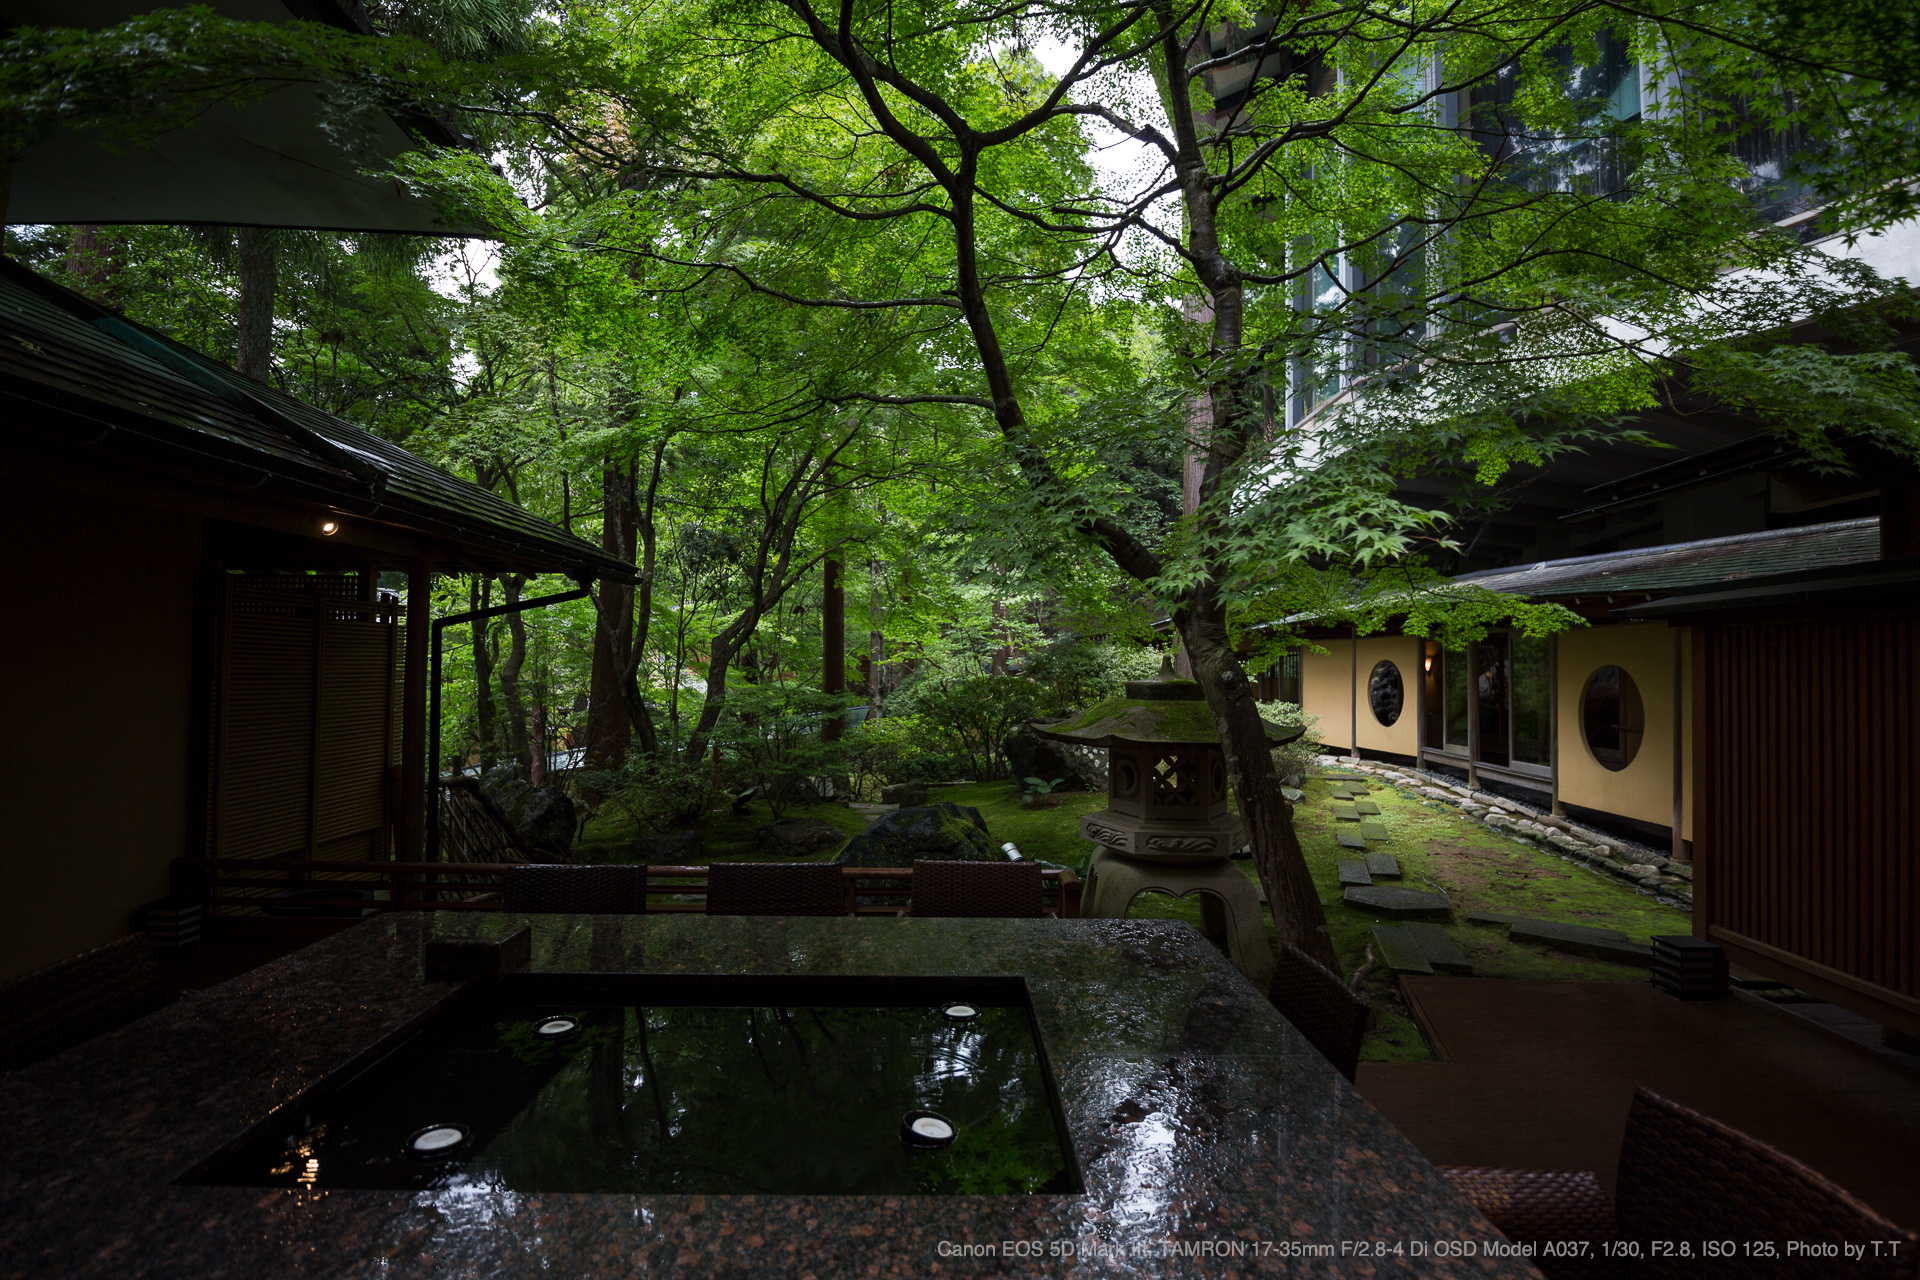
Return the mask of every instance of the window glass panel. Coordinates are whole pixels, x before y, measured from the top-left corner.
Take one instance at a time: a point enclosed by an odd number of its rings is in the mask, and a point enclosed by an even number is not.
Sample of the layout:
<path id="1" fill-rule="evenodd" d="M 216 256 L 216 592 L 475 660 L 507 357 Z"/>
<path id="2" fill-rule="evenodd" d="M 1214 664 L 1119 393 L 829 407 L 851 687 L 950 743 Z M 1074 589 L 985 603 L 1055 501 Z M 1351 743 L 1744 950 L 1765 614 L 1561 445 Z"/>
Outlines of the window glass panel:
<path id="1" fill-rule="evenodd" d="M 1509 673 L 1506 635 L 1494 633 L 1475 646 L 1477 703 L 1479 716 L 1476 760 L 1503 766 L 1509 763 L 1509 733 L 1508 699 Z"/>
<path id="2" fill-rule="evenodd" d="M 1513 730 L 1512 755 L 1514 760 L 1544 766 L 1551 762 L 1550 726 L 1551 722 L 1550 641 L 1515 635 L 1512 640 L 1512 696 Z"/>
<path id="3" fill-rule="evenodd" d="M 1449 650 L 1442 657 L 1444 679 L 1445 715 L 1445 739 L 1448 746 L 1464 752 L 1468 745 L 1468 662 L 1466 652 Z"/>

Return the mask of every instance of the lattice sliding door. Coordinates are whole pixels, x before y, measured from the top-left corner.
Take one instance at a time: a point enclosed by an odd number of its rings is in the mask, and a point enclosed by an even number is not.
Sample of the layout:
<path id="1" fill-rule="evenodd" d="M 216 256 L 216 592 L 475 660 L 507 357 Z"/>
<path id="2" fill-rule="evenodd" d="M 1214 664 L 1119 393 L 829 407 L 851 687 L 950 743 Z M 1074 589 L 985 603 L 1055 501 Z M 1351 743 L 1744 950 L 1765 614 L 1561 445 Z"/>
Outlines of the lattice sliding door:
<path id="1" fill-rule="evenodd" d="M 208 853 L 221 857 L 361 860 L 387 856 L 392 832 L 388 795 L 398 756 L 398 667 L 402 650 L 397 605 L 360 598 L 362 579 L 337 575 L 251 574 L 226 576 L 221 633 L 214 668 L 209 748 Z"/>

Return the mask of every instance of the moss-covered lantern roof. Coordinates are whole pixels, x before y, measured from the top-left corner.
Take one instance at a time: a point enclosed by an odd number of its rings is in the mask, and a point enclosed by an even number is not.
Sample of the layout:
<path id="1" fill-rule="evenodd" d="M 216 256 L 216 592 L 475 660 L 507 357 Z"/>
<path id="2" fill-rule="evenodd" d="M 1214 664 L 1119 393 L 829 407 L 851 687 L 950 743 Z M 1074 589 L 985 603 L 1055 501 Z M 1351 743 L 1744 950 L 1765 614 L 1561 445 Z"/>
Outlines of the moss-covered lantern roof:
<path id="1" fill-rule="evenodd" d="M 1048 725 L 1032 724 L 1033 731 L 1044 738 L 1094 747 L 1138 745 L 1220 745 L 1221 738 L 1197 681 L 1174 678 L 1169 662 L 1163 661 L 1162 672 L 1154 681 L 1127 681 L 1125 696 L 1107 698 L 1066 721 Z M 1270 746 L 1279 747 L 1304 735 L 1304 727 L 1288 728 L 1263 721 Z"/>

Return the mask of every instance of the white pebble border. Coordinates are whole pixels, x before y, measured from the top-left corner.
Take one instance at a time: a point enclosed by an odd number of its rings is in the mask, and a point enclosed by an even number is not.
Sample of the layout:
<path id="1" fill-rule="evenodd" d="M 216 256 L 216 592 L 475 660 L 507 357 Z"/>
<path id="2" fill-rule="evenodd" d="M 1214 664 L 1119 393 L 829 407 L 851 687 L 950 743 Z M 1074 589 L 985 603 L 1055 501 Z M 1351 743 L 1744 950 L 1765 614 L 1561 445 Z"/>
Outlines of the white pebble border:
<path id="1" fill-rule="evenodd" d="M 1318 767 L 1356 771 L 1433 802 L 1449 805 L 1463 814 L 1515 840 L 1630 883 L 1663 902 L 1690 911 L 1692 866 L 1664 857 L 1643 846 L 1599 833 L 1484 790 L 1474 790 L 1440 774 L 1333 754 L 1315 757 Z"/>

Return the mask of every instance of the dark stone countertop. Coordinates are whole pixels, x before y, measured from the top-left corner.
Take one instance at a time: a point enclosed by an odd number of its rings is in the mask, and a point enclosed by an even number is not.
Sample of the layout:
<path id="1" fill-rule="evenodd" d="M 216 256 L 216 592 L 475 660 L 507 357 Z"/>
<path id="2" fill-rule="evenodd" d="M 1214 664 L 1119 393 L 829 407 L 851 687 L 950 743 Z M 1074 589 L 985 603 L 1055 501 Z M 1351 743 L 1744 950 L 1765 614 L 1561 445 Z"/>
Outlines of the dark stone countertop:
<path id="1" fill-rule="evenodd" d="M 0 1277 L 195 1277 L 377 1276 L 598 1277 L 673 1275 L 777 1277 L 1020 1275 L 1537 1276 L 1525 1260 L 1415 1256 L 1438 1241 L 1480 1247 L 1503 1238 L 1187 924 L 1159 921 L 775 919 L 684 914 L 618 917 L 465 915 L 383 915 L 0 1082 Z M 429 934 L 489 934 L 531 922 L 535 971 L 771 974 L 1022 975 L 1027 981 L 1087 1189 L 1081 1194 L 1013 1196 L 661 1196 L 288 1190 L 174 1185 L 174 1180 L 333 1073 L 370 1061 L 465 987 L 422 981 L 421 947 Z M 1407 1253 L 1356 1257 L 1352 1244 L 1398 1246 Z M 1038 1257 L 1005 1256 L 1007 1241 L 1033 1242 Z M 964 1245 L 994 1247 L 986 1257 L 953 1256 Z"/>

